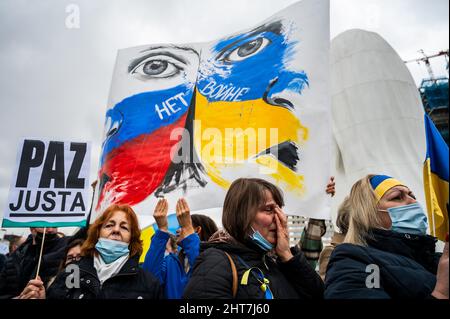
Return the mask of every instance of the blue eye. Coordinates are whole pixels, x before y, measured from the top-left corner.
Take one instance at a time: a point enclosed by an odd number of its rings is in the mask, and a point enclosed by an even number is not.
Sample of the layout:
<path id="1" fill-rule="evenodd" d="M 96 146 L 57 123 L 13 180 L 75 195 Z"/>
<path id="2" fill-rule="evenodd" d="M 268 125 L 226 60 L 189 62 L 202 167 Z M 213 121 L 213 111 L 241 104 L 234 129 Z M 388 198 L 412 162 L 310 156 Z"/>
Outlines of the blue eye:
<path id="1" fill-rule="evenodd" d="M 271 42 L 270 40 L 264 37 L 260 37 L 247 42 L 243 44 L 236 48 L 224 57 L 224 61 L 231 62 L 241 61 L 251 57 L 257 54 L 270 44 Z"/>
<path id="2" fill-rule="evenodd" d="M 107 119 L 105 125 L 105 140 L 116 133 L 119 129 L 121 124 L 121 121 L 113 121 L 110 116 L 107 116 Z"/>

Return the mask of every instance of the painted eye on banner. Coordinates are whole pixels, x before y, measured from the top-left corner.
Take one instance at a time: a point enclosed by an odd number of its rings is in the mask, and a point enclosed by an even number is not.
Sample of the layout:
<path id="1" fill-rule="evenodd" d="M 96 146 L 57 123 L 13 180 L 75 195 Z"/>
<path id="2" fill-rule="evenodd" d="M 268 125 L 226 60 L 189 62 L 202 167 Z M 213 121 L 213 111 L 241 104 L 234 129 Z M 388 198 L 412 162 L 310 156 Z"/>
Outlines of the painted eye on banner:
<path id="1" fill-rule="evenodd" d="M 160 78 L 168 78 L 179 74 L 183 69 L 174 62 L 169 60 L 158 57 L 151 57 L 142 61 L 133 68 L 130 73 L 136 75 L 145 79 Z"/>
<path id="2" fill-rule="evenodd" d="M 224 60 L 228 62 L 232 62 L 241 61 L 251 57 L 257 54 L 270 44 L 271 42 L 269 39 L 262 37 L 261 38 L 257 38 L 247 42 L 241 45 L 235 49 L 225 56 Z"/>
<path id="3" fill-rule="evenodd" d="M 108 111 L 106 115 L 106 120 L 104 128 L 105 129 L 104 133 L 105 139 L 103 143 L 114 135 L 118 132 L 122 125 L 123 119 L 122 113 L 116 110 L 112 109 L 108 110 Z"/>
<path id="4" fill-rule="evenodd" d="M 118 131 L 119 127 L 119 123 L 117 122 L 113 122 L 113 123 L 106 127 L 106 133 L 105 131 L 106 138 L 108 138 L 113 135 Z"/>

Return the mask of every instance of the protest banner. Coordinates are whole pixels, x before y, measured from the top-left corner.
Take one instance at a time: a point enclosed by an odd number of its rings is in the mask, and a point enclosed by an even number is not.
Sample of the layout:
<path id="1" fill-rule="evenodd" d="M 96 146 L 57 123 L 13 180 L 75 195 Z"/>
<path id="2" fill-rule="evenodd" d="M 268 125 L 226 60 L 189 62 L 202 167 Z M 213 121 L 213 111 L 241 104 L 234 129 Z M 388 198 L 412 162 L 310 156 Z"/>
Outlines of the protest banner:
<path id="1" fill-rule="evenodd" d="M 151 215 L 159 197 L 166 197 L 171 204 L 181 197 L 186 198 L 193 212 L 222 206 L 227 189 L 234 180 L 241 177 L 259 177 L 274 183 L 282 189 L 285 195 L 285 213 L 319 218 L 330 218 L 330 201 L 324 190 L 330 176 L 331 134 L 329 82 L 329 0 L 304 0 L 289 7 L 256 26 L 212 42 L 180 45 L 174 44 L 147 45 L 123 49 L 118 52 L 107 109 L 103 142 L 99 165 L 95 207 L 97 214 L 113 203 L 129 204 L 140 214 Z"/>
<path id="2" fill-rule="evenodd" d="M 11 184 L 7 205 L 1 227 L 81 227 L 86 225 L 86 218 L 90 202 L 89 168 L 90 162 L 90 143 L 82 142 L 67 142 L 43 139 L 23 139 L 19 146 L 17 165 Z"/>

